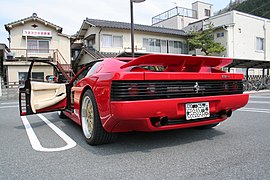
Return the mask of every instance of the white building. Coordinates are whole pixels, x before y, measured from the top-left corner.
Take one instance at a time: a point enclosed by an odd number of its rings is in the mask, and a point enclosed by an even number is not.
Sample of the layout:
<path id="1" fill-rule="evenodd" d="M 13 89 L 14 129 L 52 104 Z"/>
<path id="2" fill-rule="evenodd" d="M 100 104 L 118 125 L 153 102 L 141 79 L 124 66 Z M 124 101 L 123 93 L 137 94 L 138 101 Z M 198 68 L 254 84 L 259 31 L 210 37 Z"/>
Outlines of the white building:
<path id="1" fill-rule="evenodd" d="M 171 28 L 178 29 L 182 29 L 190 24 L 190 23 L 195 22 L 199 20 L 207 18 L 213 15 L 213 11 L 212 7 L 213 5 L 211 4 L 199 1 L 195 1 L 197 2 L 192 3 L 192 9 L 182 8 L 184 7 L 178 7 L 178 6 L 162 13 L 153 17 L 152 20 L 152 25 L 154 26 Z"/>
<path id="2" fill-rule="evenodd" d="M 194 30 L 203 30 L 208 27 L 209 23 L 213 24 L 215 29 L 214 36 L 216 42 L 220 42 L 227 50 L 220 54 L 222 56 L 229 57 L 233 58 L 235 62 L 235 66 L 230 67 L 238 67 L 243 68 L 239 63 L 245 63 L 247 68 L 249 68 L 248 74 L 252 75 L 255 74 L 265 74 L 262 69 L 269 69 L 269 65 L 270 57 L 270 20 L 245 13 L 237 11 L 231 11 L 226 13 L 208 18 L 191 24 L 183 29 L 187 32 Z M 260 68 L 260 70 L 256 70 L 252 68 Z M 247 73 L 245 70 L 243 73 Z M 238 65 L 236 66 L 236 62 Z"/>
<path id="3" fill-rule="evenodd" d="M 22 81 L 26 78 L 28 69 L 30 63 L 29 60 L 48 60 L 55 63 L 57 62 L 60 64 L 65 65 L 64 69 L 68 69 L 71 63 L 70 60 L 70 37 L 66 35 L 62 34 L 62 28 L 39 17 L 34 12 L 33 15 L 29 17 L 12 22 L 5 25 L 5 29 L 9 32 L 9 53 L 7 57 L 3 62 L 5 78 L 5 81 L 10 82 L 17 82 Z M 43 81 L 47 75 L 53 74 L 53 70 L 52 67 L 46 66 L 41 66 L 31 75 Z"/>
<path id="4" fill-rule="evenodd" d="M 94 59 L 109 56 L 114 56 L 122 52 L 131 52 L 131 40 L 130 23 L 119 22 L 103 20 L 91 19 L 86 18 L 83 23 L 77 35 L 77 41 L 83 42 L 83 48 L 77 57 L 76 55 L 79 53 L 74 53 L 75 57 L 75 66 L 84 64 L 89 62 Z M 166 53 L 170 53 L 187 54 L 186 38 L 186 34 L 184 31 L 176 29 L 134 24 L 134 41 L 135 52 L 145 52 Z"/>

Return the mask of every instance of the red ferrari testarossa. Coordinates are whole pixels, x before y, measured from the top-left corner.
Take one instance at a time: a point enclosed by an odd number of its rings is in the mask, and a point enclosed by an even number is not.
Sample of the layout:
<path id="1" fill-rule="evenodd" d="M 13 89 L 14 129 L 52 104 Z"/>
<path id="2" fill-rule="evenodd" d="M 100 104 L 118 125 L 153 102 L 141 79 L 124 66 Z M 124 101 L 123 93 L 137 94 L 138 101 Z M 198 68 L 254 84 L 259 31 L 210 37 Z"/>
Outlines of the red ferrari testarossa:
<path id="1" fill-rule="evenodd" d="M 228 58 L 163 54 L 150 54 L 134 58 L 124 57 L 108 58 L 91 62 L 87 64 L 69 81 L 60 81 L 64 78 L 54 76 L 47 78 L 52 80 L 45 82 L 36 81 L 30 76 L 35 63 L 41 63 L 33 61 L 30 66 L 27 79 L 23 88 L 20 88 L 20 115 L 27 115 L 55 111 L 59 111 L 59 117 L 68 117 L 77 123 L 82 126 L 82 130 L 86 140 L 89 144 L 94 145 L 108 143 L 114 140 L 117 136 L 117 132 L 140 131 L 157 131 L 191 127 L 208 128 L 212 128 L 232 115 L 233 111 L 246 105 L 249 97 L 247 94 L 243 94 L 243 74 L 227 73 L 221 70 L 221 68 L 231 63 L 232 59 Z M 55 71 L 59 70 L 55 65 Z M 53 65 L 53 63 L 47 62 L 46 63 Z"/>

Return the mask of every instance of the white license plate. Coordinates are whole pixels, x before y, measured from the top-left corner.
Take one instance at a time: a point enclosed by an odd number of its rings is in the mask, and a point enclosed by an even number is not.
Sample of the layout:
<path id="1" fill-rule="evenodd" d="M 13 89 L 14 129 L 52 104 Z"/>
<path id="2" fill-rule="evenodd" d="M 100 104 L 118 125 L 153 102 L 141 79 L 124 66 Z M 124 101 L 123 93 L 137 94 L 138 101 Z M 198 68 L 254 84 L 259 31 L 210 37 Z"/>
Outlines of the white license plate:
<path id="1" fill-rule="evenodd" d="M 201 102 L 199 103 L 188 103 L 184 106 L 186 106 L 186 118 L 187 120 L 203 118 L 208 117 L 210 117 L 210 113 L 209 102 Z"/>

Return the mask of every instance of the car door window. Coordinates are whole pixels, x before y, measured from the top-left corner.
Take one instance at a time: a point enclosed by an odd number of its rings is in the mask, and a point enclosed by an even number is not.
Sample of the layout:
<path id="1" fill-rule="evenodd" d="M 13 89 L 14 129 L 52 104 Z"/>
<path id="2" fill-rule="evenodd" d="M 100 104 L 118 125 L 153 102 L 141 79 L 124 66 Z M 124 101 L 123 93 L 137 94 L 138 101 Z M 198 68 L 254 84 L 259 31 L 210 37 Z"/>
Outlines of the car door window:
<path id="1" fill-rule="evenodd" d="M 101 62 L 98 62 L 92 66 L 89 70 L 86 76 L 87 77 L 88 77 L 94 74 L 100 66 L 101 64 Z"/>
<path id="2" fill-rule="evenodd" d="M 93 64 L 92 64 L 80 73 L 74 81 L 74 85 L 75 84 L 85 77 L 87 77 L 93 74 L 97 68 L 98 68 L 101 63 L 102 62 L 97 62 Z"/>

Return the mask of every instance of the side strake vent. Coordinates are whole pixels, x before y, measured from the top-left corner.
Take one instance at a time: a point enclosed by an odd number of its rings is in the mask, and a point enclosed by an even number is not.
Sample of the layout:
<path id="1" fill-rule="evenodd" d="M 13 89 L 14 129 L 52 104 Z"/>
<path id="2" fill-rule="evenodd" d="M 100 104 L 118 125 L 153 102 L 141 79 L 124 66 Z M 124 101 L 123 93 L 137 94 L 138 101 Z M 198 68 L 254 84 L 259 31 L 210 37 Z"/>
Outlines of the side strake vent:
<path id="1" fill-rule="evenodd" d="M 183 98 L 192 97 L 215 96 L 221 95 L 242 94 L 243 92 L 243 85 L 242 81 L 236 80 L 238 81 L 234 81 L 229 81 L 113 81 L 111 89 L 111 101 L 128 101 L 143 100 L 160 99 Z"/>

